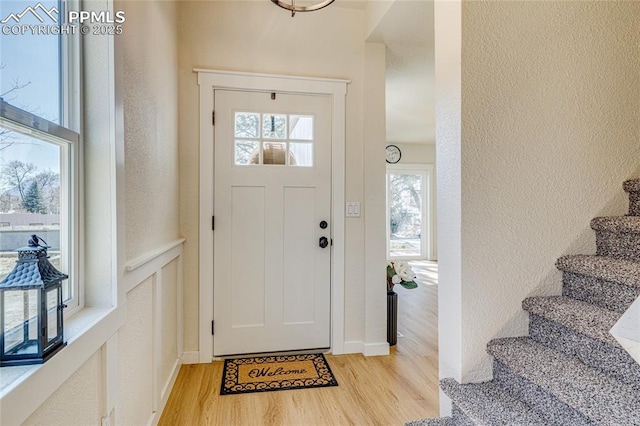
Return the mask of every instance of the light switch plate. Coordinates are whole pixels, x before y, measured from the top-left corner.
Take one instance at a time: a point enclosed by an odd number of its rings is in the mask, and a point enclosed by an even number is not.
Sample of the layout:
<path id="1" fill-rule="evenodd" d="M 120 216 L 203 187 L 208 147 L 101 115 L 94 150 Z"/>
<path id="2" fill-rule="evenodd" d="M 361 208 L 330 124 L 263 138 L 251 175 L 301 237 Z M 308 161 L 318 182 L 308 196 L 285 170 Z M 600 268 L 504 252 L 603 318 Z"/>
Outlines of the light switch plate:
<path id="1" fill-rule="evenodd" d="M 360 202 L 347 202 L 346 205 L 346 217 L 360 217 Z"/>

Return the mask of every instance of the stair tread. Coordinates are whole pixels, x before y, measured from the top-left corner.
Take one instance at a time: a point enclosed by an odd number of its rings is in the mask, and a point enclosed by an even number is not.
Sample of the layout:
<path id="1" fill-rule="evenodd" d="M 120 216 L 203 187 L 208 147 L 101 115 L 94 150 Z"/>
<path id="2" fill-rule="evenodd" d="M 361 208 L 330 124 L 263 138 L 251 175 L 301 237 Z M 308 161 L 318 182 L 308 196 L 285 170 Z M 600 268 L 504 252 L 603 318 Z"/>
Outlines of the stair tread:
<path id="1" fill-rule="evenodd" d="M 608 425 L 623 425 L 640 424 L 640 392 L 632 387 L 601 373 L 577 360 L 538 343 L 527 337 L 494 339 L 486 346 L 489 353 L 517 374 L 553 395 L 559 400 L 597 422 Z"/>
<path id="2" fill-rule="evenodd" d="M 620 347 L 619 343 L 613 338 L 609 332 L 622 315 L 591 304 L 563 296 L 541 296 L 527 298 L 521 303 L 524 310 L 560 324 L 566 327 L 600 341 L 616 347 Z"/>
<path id="3" fill-rule="evenodd" d="M 634 178 L 636 179 L 631 179 L 624 182 L 623 187 L 626 192 L 640 192 L 640 178 Z"/>
<path id="4" fill-rule="evenodd" d="M 498 385 L 492 382 L 461 384 L 452 379 L 445 379 L 440 382 L 442 390 L 449 396 L 465 415 L 475 423 L 488 426 L 495 425 L 546 425 L 545 421 L 527 405 L 504 392 Z"/>
<path id="5" fill-rule="evenodd" d="M 611 216 L 607 217 L 598 217 L 591 220 L 591 228 L 596 231 L 607 231 L 617 233 L 621 233 L 640 234 L 640 216 Z"/>
<path id="6" fill-rule="evenodd" d="M 588 276 L 618 283 L 631 287 L 636 287 L 640 288 L 640 263 L 626 260 L 617 259 L 612 257 L 591 255 L 572 255 L 559 258 L 556 263 L 556 267 L 562 271 Z"/>

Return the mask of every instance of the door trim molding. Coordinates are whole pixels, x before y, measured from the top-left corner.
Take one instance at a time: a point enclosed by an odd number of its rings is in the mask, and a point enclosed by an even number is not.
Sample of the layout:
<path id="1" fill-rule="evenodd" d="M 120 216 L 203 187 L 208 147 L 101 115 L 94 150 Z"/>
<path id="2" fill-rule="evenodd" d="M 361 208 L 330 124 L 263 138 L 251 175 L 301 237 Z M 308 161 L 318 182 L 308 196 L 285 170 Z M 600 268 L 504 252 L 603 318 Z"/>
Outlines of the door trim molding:
<path id="1" fill-rule="evenodd" d="M 210 363 L 213 358 L 213 338 L 210 325 L 213 318 L 213 232 L 211 228 L 211 219 L 214 209 L 214 130 L 211 120 L 211 115 L 214 108 L 214 90 L 219 89 L 273 91 L 305 94 L 328 95 L 332 97 L 332 235 L 333 239 L 331 273 L 331 351 L 335 354 L 344 354 L 344 282 L 345 260 L 345 219 L 344 214 L 345 192 L 345 140 L 346 118 L 346 97 L 348 80 L 237 72 L 216 70 L 194 69 L 197 74 L 199 88 L 200 168 L 199 211 L 199 363 Z"/>

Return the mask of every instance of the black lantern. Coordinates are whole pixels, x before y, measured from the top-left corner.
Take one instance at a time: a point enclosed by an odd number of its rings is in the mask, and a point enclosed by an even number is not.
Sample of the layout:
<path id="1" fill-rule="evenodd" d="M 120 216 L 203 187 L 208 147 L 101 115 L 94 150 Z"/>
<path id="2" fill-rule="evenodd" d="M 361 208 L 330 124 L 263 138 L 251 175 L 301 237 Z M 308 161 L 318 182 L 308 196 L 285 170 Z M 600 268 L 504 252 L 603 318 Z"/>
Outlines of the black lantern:
<path id="1" fill-rule="evenodd" d="M 8 366 L 43 363 L 67 344 L 63 340 L 63 308 L 67 306 L 62 303 L 62 282 L 69 277 L 55 269 L 48 260 L 46 243 L 36 235 L 32 235 L 27 247 L 17 249 L 18 259 L 14 268 L 5 279 L 0 282 L 0 306 L 2 310 L 0 317 L 0 366 Z"/>

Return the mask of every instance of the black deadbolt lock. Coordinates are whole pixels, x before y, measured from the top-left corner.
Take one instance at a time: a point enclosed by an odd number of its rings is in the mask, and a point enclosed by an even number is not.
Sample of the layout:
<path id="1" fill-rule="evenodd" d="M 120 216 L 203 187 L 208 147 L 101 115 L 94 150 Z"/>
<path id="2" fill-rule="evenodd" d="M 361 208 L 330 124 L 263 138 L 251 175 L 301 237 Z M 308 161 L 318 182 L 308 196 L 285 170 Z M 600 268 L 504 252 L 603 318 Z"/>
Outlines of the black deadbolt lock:
<path id="1" fill-rule="evenodd" d="M 321 229 L 326 229 L 328 225 L 328 224 L 325 220 L 321 221 L 319 225 Z"/>
<path id="2" fill-rule="evenodd" d="M 325 248 L 328 246 L 328 240 L 327 238 L 323 236 L 324 237 L 320 237 L 319 242 L 319 246 L 324 249 Z"/>

